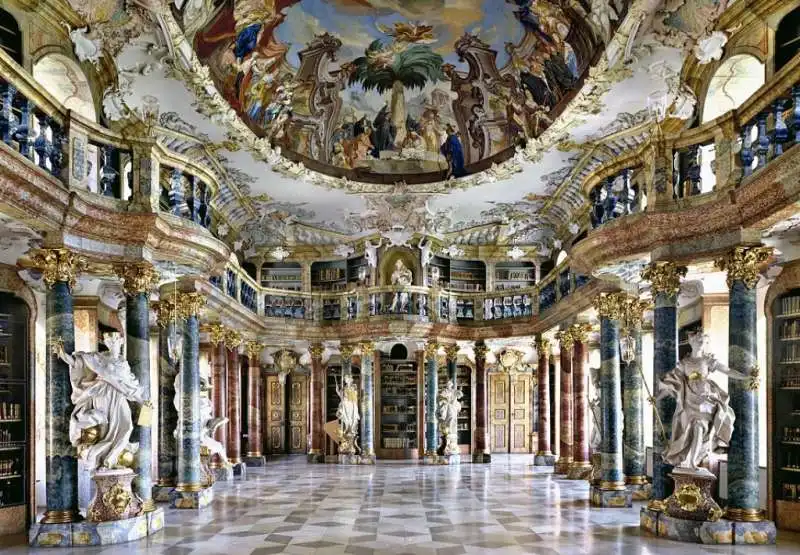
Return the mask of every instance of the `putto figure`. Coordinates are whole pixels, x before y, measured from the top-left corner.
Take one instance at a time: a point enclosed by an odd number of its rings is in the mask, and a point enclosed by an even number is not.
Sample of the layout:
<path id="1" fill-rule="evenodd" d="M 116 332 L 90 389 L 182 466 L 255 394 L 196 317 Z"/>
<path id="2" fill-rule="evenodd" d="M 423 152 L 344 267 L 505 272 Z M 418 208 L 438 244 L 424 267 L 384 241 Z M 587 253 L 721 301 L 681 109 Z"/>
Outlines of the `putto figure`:
<path id="1" fill-rule="evenodd" d="M 129 401 L 139 403 L 148 408 L 152 408 L 128 363 L 122 356 L 123 337 L 117 332 L 103 333 L 103 343 L 110 349 L 105 352 L 78 352 L 68 355 L 60 342 L 56 347 L 56 355 L 69 365 L 74 408 L 69 423 L 69 435 L 72 445 L 76 447 L 79 455 L 85 462 L 89 470 L 127 468 L 133 463 L 133 455 L 138 449 L 138 444 L 129 442 L 134 426 Z"/>

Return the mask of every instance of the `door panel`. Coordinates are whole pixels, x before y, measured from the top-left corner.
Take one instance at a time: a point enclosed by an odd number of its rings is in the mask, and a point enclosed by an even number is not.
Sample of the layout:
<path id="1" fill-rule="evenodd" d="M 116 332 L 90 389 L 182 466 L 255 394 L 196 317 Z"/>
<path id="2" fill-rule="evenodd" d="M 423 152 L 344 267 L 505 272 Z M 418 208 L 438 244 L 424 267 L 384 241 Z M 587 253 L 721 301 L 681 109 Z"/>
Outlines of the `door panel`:
<path id="1" fill-rule="evenodd" d="M 290 420 L 289 424 L 290 436 L 289 452 L 293 454 L 303 454 L 307 453 L 307 426 L 308 420 L 307 415 L 308 376 L 302 375 L 292 375 L 290 378 L 290 392 L 289 416 Z"/>
<path id="2" fill-rule="evenodd" d="M 285 399 L 284 388 L 280 383 L 277 376 L 267 376 L 267 396 L 266 418 L 267 446 L 270 453 L 285 453 L 284 430 L 284 415 Z"/>
<path id="3" fill-rule="evenodd" d="M 509 431 L 509 407 L 510 403 L 509 394 L 509 375 L 504 373 L 489 374 L 490 380 L 490 430 L 491 442 L 490 449 L 492 453 L 509 453 L 509 443 L 508 439 Z"/>
<path id="4" fill-rule="evenodd" d="M 511 444 L 510 448 L 510 452 L 515 453 L 526 453 L 530 452 L 529 445 L 530 438 L 531 376 L 526 374 L 516 374 L 510 377 L 512 391 L 510 416 L 511 420 L 510 424 L 511 434 L 510 440 Z"/>

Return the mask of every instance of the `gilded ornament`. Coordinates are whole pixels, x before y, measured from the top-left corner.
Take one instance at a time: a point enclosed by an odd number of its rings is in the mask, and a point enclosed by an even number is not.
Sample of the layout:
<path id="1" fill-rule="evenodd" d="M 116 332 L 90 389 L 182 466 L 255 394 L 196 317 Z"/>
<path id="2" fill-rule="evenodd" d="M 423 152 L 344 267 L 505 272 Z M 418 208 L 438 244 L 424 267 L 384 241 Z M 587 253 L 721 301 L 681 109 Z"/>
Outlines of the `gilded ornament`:
<path id="1" fill-rule="evenodd" d="M 245 351 L 250 359 L 257 362 L 264 347 L 262 344 L 254 340 L 250 340 L 245 343 Z"/>
<path id="2" fill-rule="evenodd" d="M 226 329 L 224 340 L 226 348 L 231 351 L 238 349 L 238 347 L 242 345 L 243 340 L 241 334 L 237 331 L 233 329 Z"/>
<path id="3" fill-rule="evenodd" d="M 310 355 L 313 360 L 321 360 L 325 350 L 325 347 L 321 344 L 312 344 L 309 348 Z"/>
<path id="4" fill-rule="evenodd" d="M 683 511 L 690 512 L 695 512 L 703 502 L 703 494 L 700 488 L 695 484 L 684 484 L 675 492 L 674 496 L 679 506 Z"/>
<path id="5" fill-rule="evenodd" d="M 162 328 L 166 328 L 168 324 L 182 317 L 178 311 L 175 299 L 171 298 L 162 298 L 158 303 L 154 303 L 154 307 L 157 312 L 157 319 L 158 325 Z"/>
<path id="6" fill-rule="evenodd" d="M 38 269 L 43 273 L 42 278 L 44 282 L 48 287 L 52 287 L 56 282 L 66 282 L 72 289 L 76 282 L 77 275 L 85 271 L 88 265 L 84 257 L 76 254 L 67 249 L 61 248 L 56 249 L 40 249 L 34 252 L 31 257 L 34 267 Z"/>
<path id="7" fill-rule="evenodd" d="M 225 326 L 220 323 L 212 323 L 206 326 L 210 342 L 217 346 L 225 341 L 226 331 Z"/>
<path id="8" fill-rule="evenodd" d="M 759 277 L 759 267 L 771 257 L 772 251 L 772 247 L 736 247 L 725 256 L 716 261 L 716 265 L 719 269 L 727 272 L 727 283 L 730 288 L 735 281 L 742 281 L 748 289 L 754 288 L 758 281 Z"/>
<path id="9" fill-rule="evenodd" d="M 200 311 L 206 302 L 206 297 L 200 293 L 192 292 L 194 293 L 183 293 L 178 295 L 177 300 L 177 309 L 180 316 L 185 319 L 193 316 L 197 317 Z"/>
<path id="10" fill-rule="evenodd" d="M 485 343 L 476 343 L 473 349 L 475 355 L 476 363 L 478 359 L 485 360 L 486 355 L 489 350 Z"/>
<path id="11" fill-rule="evenodd" d="M 362 356 L 373 356 L 375 349 L 375 343 L 371 341 L 363 341 L 358 346 L 359 350 Z"/>
<path id="12" fill-rule="evenodd" d="M 561 349 L 571 349 L 574 343 L 574 338 L 573 338 L 569 329 L 564 329 L 556 332 L 555 336 L 559 343 Z"/>
<path id="13" fill-rule="evenodd" d="M 448 345 L 444 347 L 447 360 L 451 360 L 456 361 L 457 359 L 460 348 L 458 345 Z"/>
<path id="14" fill-rule="evenodd" d="M 425 359 L 436 359 L 439 348 L 439 344 L 435 342 L 428 342 L 425 347 Z"/>
<path id="15" fill-rule="evenodd" d="M 587 339 L 589 333 L 592 329 L 591 324 L 587 323 L 577 323 L 572 325 L 569 329 L 569 333 L 575 343 L 585 343 Z"/>
<path id="16" fill-rule="evenodd" d="M 626 306 L 628 302 L 628 296 L 624 293 L 618 292 L 616 293 L 604 294 L 597 297 L 594 302 L 594 306 L 602 318 L 607 318 L 613 320 L 621 320 L 625 314 Z"/>
<path id="17" fill-rule="evenodd" d="M 103 496 L 103 501 L 105 505 L 111 507 L 118 518 L 125 512 L 132 499 L 130 493 L 123 488 L 119 483 L 117 483 L 107 490 Z"/>
<path id="18" fill-rule="evenodd" d="M 667 261 L 659 261 L 650 264 L 642 270 L 641 275 L 642 279 L 651 283 L 651 288 L 654 294 L 665 294 L 668 296 L 674 296 L 679 293 L 681 278 L 686 276 L 687 270 L 686 266 L 678 266 L 671 262 Z"/>
<path id="19" fill-rule="evenodd" d="M 157 285 L 159 278 L 159 274 L 151 264 L 145 263 L 120 265 L 115 268 L 116 273 L 123 281 L 123 288 L 126 294 L 130 295 L 134 295 L 142 293 L 148 293 Z"/>
<path id="20" fill-rule="evenodd" d="M 550 340 L 543 337 L 538 337 L 535 342 L 535 347 L 539 356 L 541 356 L 544 354 L 549 354 L 550 346 Z"/>
<path id="21" fill-rule="evenodd" d="M 356 348 L 356 346 L 351 344 L 341 344 L 339 349 L 342 359 L 351 359 Z"/>

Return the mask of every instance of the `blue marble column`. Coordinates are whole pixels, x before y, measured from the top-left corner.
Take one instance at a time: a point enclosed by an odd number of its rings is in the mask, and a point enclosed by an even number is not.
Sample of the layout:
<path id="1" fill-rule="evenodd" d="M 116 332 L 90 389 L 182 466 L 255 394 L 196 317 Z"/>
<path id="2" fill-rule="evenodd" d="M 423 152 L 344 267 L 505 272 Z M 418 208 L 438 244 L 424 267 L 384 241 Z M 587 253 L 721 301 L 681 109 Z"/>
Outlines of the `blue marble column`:
<path id="1" fill-rule="evenodd" d="M 36 267 L 43 271 L 43 279 L 48 288 L 46 296 L 47 359 L 45 391 L 45 427 L 44 431 L 46 466 L 46 510 L 41 523 L 48 524 L 58 524 L 74 522 L 81 520 L 78 503 L 78 470 L 77 453 L 69 439 L 69 420 L 74 407 L 71 398 L 71 385 L 68 365 L 57 356 L 54 348 L 60 343 L 65 353 L 71 354 L 75 351 L 73 300 L 71 290 L 76 274 L 86 267 L 84 260 L 65 249 L 47 249 L 35 253 L 32 258 Z"/>
<path id="2" fill-rule="evenodd" d="M 438 343 L 431 342 L 426 345 L 425 352 L 425 428 L 425 447 L 424 460 L 427 462 L 436 462 L 438 443 L 438 423 L 436 413 L 436 404 L 438 393 L 438 377 L 437 354 L 439 347 Z"/>
<path id="3" fill-rule="evenodd" d="M 458 345 L 447 345 L 445 349 L 447 365 L 448 381 L 452 381 L 455 386 L 458 387 L 465 384 L 458 384 L 457 379 L 457 361 L 459 349 Z"/>
<path id="4" fill-rule="evenodd" d="M 374 356 L 375 347 L 373 342 L 364 342 L 360 344 L 361 358 L 361 386 L 362 390 L 361 403 L 361 428 L 360 432 L 362 453 L 361 460 L 362 463 L 374 463 L 375 459 L 375 455 L 373 438 L 374 418 Z"/>
<path id="5" fill-rule="evenodd" d="M 606 507 L 631 507 L 631 494 L 625 488 L 623 468 L 622 406 L 621 391 L 620 346 L 620 322 L 627 299 L 623 293 L 614 293 L 599 297 L 596 302 L 601 327 L 600 348 L 601 359 L 600 376 L 600 407 L 602 419 L 601 426 L 603 431 L 601 443 L 601 472 L 599 486 L 592 486 L 591 502 L 593 506 Z"/>
<path id="6" fill-rule="evenodd" d="M 178 432 L 177 482 L 171 501 L 173 507 L 181 509 L 196 509 L 207 505 L 212 499 L 212 488 L 203 488 L 200 455 L 200 389 L 199 346 L 200 336 L 199 311 L 206 299 L 198 293 L 186 293 L 178 295 L 179 310 L 184 319 L 183 334 L 183 350 L 179 385 L 181 400 L 181 411 Z"/>
<path id="7" fill-rule="evenodd" d="M 179 360 L 174 360 L 170 352 L 170 343 L 174 340 L 179 340 L 178 336 L 182 335 L 181 320 L 177 320 L 176 307 L 174 299 L 164 299 L 163 294 L 158 306 L 159 342 L 159 419 L 158 478 L 153 490 L 153 498 L 158 502 L 166 502 L 170 500 L 171 493 L 177 483 L 177 446 L 175 434 L 179 421 L 179 416 L 174 404 L 176 392 L 175 387 L 175 379 L 179 370 Z"/>
<path id="8" fill-rule="evenodd" d="M 340 346 L 341 363 L 342 367 L 342 377 L 346 376 L 352 376 L 352 356 L 355 348 L 354 345 L 342 344 Z"/>
<path id="9" fill-rule="evenodd" d="M 634 499 L 641 500 L 646 498 L 648 494 L 645 489 L 647 484 L 646 473 L 646 459 L 643 422 L 644 418 L 643 391 L 643 385 L 641 369 L 642 361 L 642 336 L 641 327 L 637 326 L 633 331 L 633 336 L 635 340 L 635 357 L 633 361 L 627 364 L 623 363 L 622 378 L 624 422 L 623 441 L 623 467 L 626 483 L 633 494 Z"/>
<path id="10" fill-rule="evenodd" d="M 761 247 L 746 248 L 738 247 L 717 263 L 721 268 L 727 271 L 727 282 L 730 289 L 729 298 L 729 344 L 728 365 L 732 370 L 751 377 L 747 380 L 737 379 L 733 375 L 729 381 L 730 405 L 735 414 L 735 423 L 728 451 L 728 505 L 725 517 L 738 521 L 757 521 L 762 519 L 759 498 L 759 436 L 757 346 L 757 324 L 756 289 L 759 266 L 769 258 L 772 249 Z"/>
<path id="11" fill-rule="evenodd" d="M 677 296 L 680 289 L 680 278 L 686 275 L 686 269 L 669 262 L 653 262 L 642 271 L 642 278 L 651 283 L 651 290 L 655 300 L 654 317 L 654 358 L 653 397 L 658 397 L 660 381 L 665 375 L 676 367 L 678 360 Z M 671 434 L 671 424 L 676 405 L 675 398 L 665 397 L 657 402 L 654 407 L 653 444 L 653 470 L 652 497 L 654 501 L 650 506 L 658 509 L 659 503 L 671 495 L 675 487 L 669 475 L 672 471 L 672 466 L 663 462 L 663 454 Z"/>
<path id="12" fill-rule="evenodd" d="M 157 281 L 158 275 L 150 264 L 136 264 L 124 267 L 120 273 L 123 279 L 126 296 L 126 357 L 133 373 L 143 390 L 143 399 L 150 400 L 150 360 L 149 303 L 150 291 Z M 137 475 L 133 483 L 135 491 L 143 502 L 143 510 L 148 513 L 156 509 L 152 494 L 152 442 L 150 425 L 142 426 L 138 425 L 141 405 L 133 404 L 133 420 L 137 423 L 130 440 L 138 443 L 138 449 L 134 457 L 134 470 Z"/>

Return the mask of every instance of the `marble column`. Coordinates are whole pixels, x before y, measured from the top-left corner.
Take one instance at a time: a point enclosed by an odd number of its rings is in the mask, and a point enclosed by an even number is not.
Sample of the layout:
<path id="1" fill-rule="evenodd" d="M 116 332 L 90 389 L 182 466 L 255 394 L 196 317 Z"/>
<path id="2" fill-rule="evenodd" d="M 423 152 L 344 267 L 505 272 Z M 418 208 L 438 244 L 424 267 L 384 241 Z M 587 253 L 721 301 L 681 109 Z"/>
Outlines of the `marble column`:
<path id="1" fill-rule="evenodd" d="M 67 355 L 75 351 L 74 322 L 72 289 L 77 275 L 86 268 L 86 260 L 66 249 L 41 249 L 32 255 L 34 266 L 43 272 L 43 281 L 47 287 L 46 306 L 47 359 L 46 364 L 44 440 L 45 446 L 46 508 L 42 524 L 63 524 L 81 520 L 78 504 L 78 465 L 76 448 L 70 443 L 68 422 L 74 407 L 71 398 L 71 388 L 69 366 L 58 357 L 56 349 L 59 343 Z"/>
<path id="2" fill-rule="evenodd" d="M 323 344 L 314 344 L 310 346 L 311 366 L 311 380 L 310 389 L 311 393 L 310 408 L 311 412 L 310 425 L 311 446 L 307 458 L 309 463 L 324 463 L 325 434 L 324 430 L 325 416 L 323 411 L 325 384 L 325 371 L 322 357 L 325 350 Z"/>
<path id="3" fill-rule="evenodd" d="M 559 413 L 556 401 L 557 399 L 557 380 L 560 376 L 560 357 L 552 356 L 552 349 L 549 358 L 549 366 L 548 370 L 549 382 L 549 396 L 550 404 L 549 408 L 550 436 L 550 444 L 554 457 L 554 464 L 557 459 L 558 451 L 560 447 L 559 426 Z"/>
<path id="4" fill-rule="evenodd" d="M 262 453 L 261 408 L 261 379 L 260 356 L 264 346 L 256 341 L 249 341 L 244 345 L 248 358 L 248 380 L 247 384 L 248 402 L 247 434 L 248 438 L 245 462 L 248 466 L 264 466 L 267 462 Z"/>
<path id="5" fill-rule="evenodd" d="M 677 298 L 680 288 L 680 278 L 686 275 L 687 269 L 668 262 L 653 262 L 641 272 L 642 279 L 651 283 L 651 290 L 655 300 L 654 317 L 654 359 L 653 396 L 657 399 L 661 380 L 665 375 L 676 367 L 678 360 Z M 662 455 L 671 436 L 671 425 L 676 405 L 674 397 L 665 397 L 654 404 L 653 449 L 653 478 L 650 508 L 663 509 L 663 500 L 672 494 L 674 487 L 673 481 L 669 476 L 673 468 L 664 462 Z"/>
<path id="6" fill-rule="evenodd" d="M 209 340 L 213 347 L 211 357 L 212 404 L 214 417 L 227 418 L 227 353 L 224 341 L 227 328 L 218 323 L 208 325 L 208 332 Z M 222 459 L 216 454 L 212 458 L 209 466 L 216 480 L 228 481 L 233 479 L 233 472 L 230 465 L 225 465 Z M 223 446 L 227 446 L 227 426 L 223 425 L 217 428 L 213 438 Z"/>
<path id="7" fill-rule="evenodd" d="M 361 353 L 361 418 L 360 425 L 361 447 L 362 453 L 359 461 L 363 464 L 375 464 L 374 437 L 374 358 L 375 346 L 373 342 L 366 341 L 360 344 L 359 349 Z"/>
<path id="8" fill-rule="evenodd" d="M 555 458 L 551 450 L 550 389 L 549 357 L 550 341 L 540 336 L 536 339 L 536 347 L 538 356 L 537 375 L 538 415 L 539 423 L 537 448 L 534 462 L 534 466 L 554 466 Z"/>
<path id="9" fill-rule="evenodd" d="M 234 466 L 234 473 L 239 475 L 243 473 L 245 466 L 242 460 L 241 445 L 241 367 L 239 353 L 239 349 L 242 344 L 242 338 L 240 333 L 232 329 L 226 329 L 225 345 L 228 352 L 227 373 L 227 407 L 228 411 L 227 454 L 229 461 Z"/>
<path id="10" fill-rule="evenodd" d="M 143 399 L 150 401 L 150 335 L 149 330 L 150 292 L 157 283 L 159 275 L 149 263 L 127 265 L 119 269 L 119 274 L 123 281 L 123 285 L 126 296 L 126 356 L 132 372 L 143 389 Z M 142 500 L 144 513 L 155 511 L 155 503 L 152 496 L 153 481 L 152 476 L 152 441 L 150 425 L 141 426 L 137 424 L 131 436 L 131 441 L 138 443 L 138 449 L 134 456 L 134 471 L 137 475 L 133 482 L 134 490 Z M 132 403 L 132 420 L 138 424 L 141 405 Z"/>
<path id="11" fill-rule="evenodd" d="M 475 361 L 475 420 L 474 447 L 472 463 L 491 463 L 491 456 L 487 440 L 488 430 L 488 377 L 486 365 L 486 355 L 488 349 L 483 341 L 477 341 L 474 347 Z"/>
<path id="12" fill-rule="evenodd" d="M 177 483 L 171 495 L 171 507 L 179 509 L 195 509 L 207 506 L 213 499 L 213 488 L 203 488 L 203 477 L 201 469 L 200 450 L 201 423 L 200 418 L 200 367 L 199 363 L 200 349 L 199 345 L 200 339 L 199 313 L 205 302 L 205 297 L 199 293 L 180 293 L 176 299 L 179 313 L 183 320 L 183 349 L 178 387 L 181 400 L 181 410 L 178 429 Z"/>
<path id="13" fill-rule="evenodd" d="M 560 435 L 559 458 L 555 465 L 555 474 L 568 474 L 570 466 L 573 461 L 572 449 L 574 436 L 573 425 L 573 388 L 572 365 L 572 347 L 574 342 L 569 331 L 565 329 L 557 332 L 556 337 L 560 344 L 560 423 Z"/>
<path id="14" fill-rule="evenodd" d="M 435 342 L 429 342 L 425 348 L 425 394 L 424 398 L 425 414 L 425 442 L 424 463 L 437 464 L 437 453 L 439 442 L 438 425 L 438 421 L 436 413 L 436 404 L 438 392 L 438 365 L 437 356 L 439 344 Z"/>
<path id="15" fill-rule="evenodd" d="M 588 430 L 588 386 L 587 363 L 587 335 L 591 328 L 590 324 L 580 323 L 572 325 L 569 332 L 574 342 L 572 353 L 573 395 L 573 439 L 572 454 L 573 460 L 569 468 L 568 479 L 585 480 L 591 476 L 592 468 L 590 457 Z"/>
<path id="16" fill-rule="evenodd" d="M 448 381 L 452 381 L 455 386 L 458 387 L 464 384 L 458 384 L 457 377 L 457 365 L 458 353 L 460 349 L 458 345 L 448 345 L 444 347 L 446 355 Z"/>
<path id="17" fill-rule="evenodd" d="M 726 518 L 737 521 L 752 522 L 763 520 L 759 499 L 759 426 L 758 403 L 759 373 L 757 362 L 757 325 L 756 286 L 759 276 L 759 268 L 771 256 L 772 250 L 766 247 L 737 247 L 717 263 L 719 267 L 727 272 L 727 283 L 730 289 L 729 298 L 729 342 L 728 365 L 731 370 L 748 377 L 744 380 L 734 374 L 730 375 L 729 386 L 730 405 L 735 414 L 735 422 L 728 451 L 728 506 L 725 514 Z"/>
<path id="18" fill-rule="evenodd" d="M 628 299 L 624 293 L 614 293 L 599 296 L 594 303 L 600 318 L 601 335 L 600 340 L 601 363 L 600 374 L 600 411 L 602 416 L 601 467 L 600 484 L 591 486 L 591 505 L 598 507 L 632 507 L 631 493 L 626 489 L 623 474 L 621 375 L 620 362 L 620 321 L 623 316 Z"/>
<path id="19" fill-rule="evenodd" d="M 174 357 L 171 348 L 177 348 L 178 336 L 182 334 L 181 325 L 182 321 L 178 317 L 175 299 L 166 297 L 163 292 L 157 306 L 157 319 L 159 327 L 159 406 L 158 417 L 159 421 L 158 432 L 158 479 L 153 488 L 152 498 L 157 502 L 169 502 L 172 491 L 177 483 L 177 445 L 174 433 L 178 426 L 179 416 L 174 404 L 176 395 L 175 380 L 179 370 L 179 358 Z"/>
<path id="20" fill-rule="evenodd" d="M 646 456 L 643 425 L 644 415 L 642 368 L 642 350 L 641 313 L 633 319 L 638 323 L 630 330 L 635 342 L 635 353 L 634 360 L 627 364 L 623 363 L 622 372 L 624 424 L 623 437 L 623 467 L 626 485 L 631 492 L 634 500 L 645 500 L 649 498 L 650 488 L 646 476 Z"/>
<path id="21" fill-rule="evenodd" d="M 348 376 L 352 376 L 352 357 L 355 349 L 354 345 L 345 344 L 341 344 L 340 347 L 341 362 L 342 368 L 342 378 L 347 375 Z"/>

